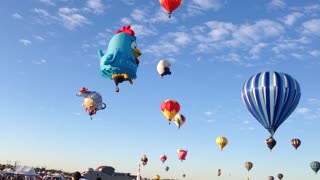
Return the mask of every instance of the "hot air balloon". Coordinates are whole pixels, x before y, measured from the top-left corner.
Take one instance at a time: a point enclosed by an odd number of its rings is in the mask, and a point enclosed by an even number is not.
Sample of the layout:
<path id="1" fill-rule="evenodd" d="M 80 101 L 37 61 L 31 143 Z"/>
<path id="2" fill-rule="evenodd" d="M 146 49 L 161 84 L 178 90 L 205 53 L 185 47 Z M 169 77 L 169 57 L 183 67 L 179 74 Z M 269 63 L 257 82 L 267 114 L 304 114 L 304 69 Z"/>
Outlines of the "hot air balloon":
<path id="1" fill-rule="evenodd" d="M 251 179 L 247 176 L 247 178 L 245 179 L 249 180 Z"/>
<path id="2" fill-rule="evenodd" d="M 167 156 L 166 155 L 162 155 L 161 154 L 160 159 L 163 163 L 167 160 Z"/>
<path id="3" fill-rule="evenodd" d="M 141 159 L 142 165 L 145 166 L 147 164 L 148 160 L 147 156 L 145 155 L 143 155 Z"/>
<path id="4" fill-rule="evenodd" d="M 291 140 L 291 143 L 293 147 L 297 150 L 297 149 L 301 144 L 301 140 L 296 138 L 295 138 Z"/>
<path id="5" fill-rule="evenodd" d="M 252 169 L 253 165 L 253 163 L 251 162 L 245 162 L 245 164 L 244 165 L 248 172 Z"/>
<path id="6" fill-rule="evenodd" d="M 182 161 L 187 159 L 185 159 L 187 155 L 187 150 L 183 150 L 177 149 L 177 153 L 178 153 L 179 160 L 181 160 Z"/>
<path id="7" fill-rule="evenodd" d="M 276 144 L 276 141 L 271 135 L 268 139 L 267 138 L 265 142 L 270 150 L 271 152 L 273 148 Z"/>
<path id="8" fill-rule="evenodd" d="M 160 176 L 159 175 L 155 175 L 157 176 L 154 176 L 154 180 L 160 180 Z"/>
<path id="9" fill-rule="evenodd" d="M 216 138 L 216 143 L 220 149 L 222 151 L 225 146 L 227 145 L 228 141 L 226 137 L 223 137 L 221 136 Z"/>
<path id="10" fill-rule="evenodd" d="M 268 180 L 274 180 L 274 177 L 272 176 L 268 176 Z"/>
<path id="11" fill-rule="evenodd" d="M 84 103 L 81 105 L 85 107 L 85 111 L 90 115 L 91 121 L 92 119 L 92 115 L 96 114 L 97 111 L 102 110 L 106 108 L 106 104 L 102 102 L 102 96 L 98 93 L 94 91 L 88 91 L 88 89 L 84 87 L 81 87 L 79 92 L 75 95 L 79 96 L 84 97 Z"/>
<path id="12" fill-rule="evenodd" d="M 221 174 L 221 169 L 218 169 L 217 174 L 217 176 L 220 176 Z"/>
<path id="13" fill-rule="evenodd" d="M 320 166 L 320 162 L 316 161 L 312 161 L 310 164 L 311 169 L 317 174 L 318 170 L 319 172 Z"/>
<path id="14" fill-rule="evenodd" d="M 182 0 L 159 0 L 161 5 L 164 7 L 162 8 L 165 8 L 168 14 L 169 19 L 170 18 L 173 11 L 177 9 L 181 4 L 184 1 Z"/>
<path id="15" fill-rule="evenodd" d="M 160 107 L 162 112 L 164 116 L 168 119 L 169 123 L 169 125 L 173 117 L 180 111 L 180 106 L 178 102 L 174 100 L 166 100 L 162 102 L 161 107 Z"/>
<path id="16" fill-rule="evenodd" d="M 283 178 L 283 174 L 279 173 L 280 174 L 277 174 L 278 179 L 281 180 Z"/>
<path id="17" fill-rule="evenodd" d="M 163 78 L 163 76 L 167 75 L 171 75 L 171 73 L 170 69 L 171 63 L 169 61 L 165 60 L 161 60 L 158 64 L 157 66 L 157 70 L 160 76 Z"/>
<path id="18" fill-rule="evenodd" d="M 169 169 L 169 167 L 167 165 L 165 168 L 165 171 L 168 171 Z"/>
<path id="19" fill-rule="evenodd" d="M 134 79 L 138 76 L 136 75 L 139 63 L 138 57 L 142 54 L 137 48 L 135 33 L 130 26 L 123 26 L 121 30 L 117 30 L 115 34 L 109 42 L 107 50 L 105 54 L 99 49 L 100 63 L 100 72 L 102 76 L 106 78 L 113 79 L 116 85 L 116 92 L 119 92 L 118 84 L 128 80 L 132 84 Z"/>
<path id="20" fill-rule="evenodd" d="M 180 114 L 176 114 L 174 117 L 174 121 L 175 123 L 178 127 L 180 130 L 180 128 L 186 121 L 186 117 L 184 115 Z"/>
<path id="21" fill-rule="evenodd" d="M 186 176 L 185 174 L 182 175 L 184 179 Z"/>
<path id="22" fill-rule="evenodd" d="M 247 108 L 250 112 L 261 124 L 265 128 L 269 131 L 272 137 L 278 128 L 290 115 L 294 111 L 298 104 L 300 99 L 301 94 L 300 87 L 297 81 L 288 74 L 270 71 L 259 73 L 249 78 L 245 83 L 243 87 L 242 94 L 242 98 Z"/>

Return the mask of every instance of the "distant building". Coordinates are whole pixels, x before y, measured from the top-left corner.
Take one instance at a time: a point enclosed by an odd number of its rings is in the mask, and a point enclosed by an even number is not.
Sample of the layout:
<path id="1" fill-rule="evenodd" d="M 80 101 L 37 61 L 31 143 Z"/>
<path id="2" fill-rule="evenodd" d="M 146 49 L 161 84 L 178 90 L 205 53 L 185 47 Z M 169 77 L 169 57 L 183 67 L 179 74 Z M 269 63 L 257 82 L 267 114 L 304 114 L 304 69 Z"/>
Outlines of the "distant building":
<path id="1" fill-rule="evenodd" d="M 125 173 L 117 172 L 116 173 L 114 168 L 110 166 L 99 166 L 94 170 L 91 168 L 86 172 L 82 175 L 85 177 L 89 179 L 90 180 L 96 180 L 100 178 L 103 180 L 136 180 L 138 176 L 134 175 L 129 174 L 131 173 Z"/>

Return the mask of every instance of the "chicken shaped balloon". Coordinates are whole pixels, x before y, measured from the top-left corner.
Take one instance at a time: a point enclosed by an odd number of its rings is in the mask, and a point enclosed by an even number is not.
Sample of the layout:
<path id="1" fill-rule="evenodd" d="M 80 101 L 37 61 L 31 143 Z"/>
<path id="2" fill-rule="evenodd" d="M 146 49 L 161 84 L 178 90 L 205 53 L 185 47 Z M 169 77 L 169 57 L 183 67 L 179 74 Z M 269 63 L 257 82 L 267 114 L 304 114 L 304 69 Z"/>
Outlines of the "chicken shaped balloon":
<path id="1" fill-rule="evenodd" d="M 86 107 L 85 111 L 90 115 L 92 121 L 92 115 L 96 114 L 97 111 L 102 110 L 106 108 L 106 104 L 102 102 L 102 96 L 98 93 L 94 91 L 88 91 L 87 88 L 84 87 L 83 86 L 77 94 L 77 96 L 81 96 L 84 97 L 84 103 L 82 103 L 82 106 Z"/>
<path id="2" fill-rule="evenodd" d="M 130 26 L 123 26 L 121 30 L 117 30 L 115 34 L 109 42 L 107 50 L 105 54 L 99 49 L 100 63 L 100 72 L 102 76 L 106 78 L 113 79 L 116 85 L 116 92 L 119 92 L 118 84 L 128 80 L 133 85 L 133 79 L 136 79 L 137 75 L 136 75 L 139 63 L 138 57 L 142 54 L 137 48 L 135 33 Z"/>
<path id="3" fill-rule="evenodd" d="M 178 153 L 179 160 L 181 160 L 182 161 L 187 159 L 185 159 L 187 155 L 187 150 L 183 150 L 177 149 L 177 153 Z"/>

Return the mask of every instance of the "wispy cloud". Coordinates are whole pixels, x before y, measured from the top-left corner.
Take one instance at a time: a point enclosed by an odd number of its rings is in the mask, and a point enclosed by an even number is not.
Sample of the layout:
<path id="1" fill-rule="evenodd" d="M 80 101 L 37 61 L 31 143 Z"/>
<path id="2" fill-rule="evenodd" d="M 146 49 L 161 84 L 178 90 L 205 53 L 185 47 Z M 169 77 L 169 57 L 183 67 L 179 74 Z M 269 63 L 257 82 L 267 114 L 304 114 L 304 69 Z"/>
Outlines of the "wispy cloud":
<path id="1" fill-rule="evenodd" d="M 132 25 L 131 26 L 131 27 L 134 31 L 137 37 L 141 37 L 153 35 L 157 34 L 157 33 L 156 29 L 153 28 L 152 30 L 151 27 L 149 27 L 145 25 L 138 24 L 134 24 Z"/>
<path id="2" fill-rule="evenodd" d="M 36 35 L 32 35 L 33 38 L 38 40 L 43 41 L 45 40 L 42 36 Z"/>
<path id="3" fill-rule="evenodd" d="M 269 2 L 268 7 L 271 8 L 275 9 L 280 8 L 284 8 L 286 6 L 286 2 L 285 4 L 284 0 L 271 0 L 271 2 Z"/>
<path id="4" fill-rule="evenodd" d="M 320 50 L 311 50 L 313 51 L 309 51 L 309 54 L 315 57 L 320 57 Z"/>
<path id="5" fill-rule="evenodd" d="M 295 12 L 291 14 L 290 14 L 285 17 L 284 17 L 283 21 L 286 25 L 291 26 L 301 17 L 303 16 L 303 14 L 299 12 Z"/>
<path id="6" fill-rule="evenodd" d="M 48 12 L 44 9 L 38 8 L 34 8 L 33 11 L 37 14 L 44 16 L 50 16 Z"/>
<path id="7" fill-rule="evenodd" d="M 204 11 L 209 10 L 217 10 L 223 7 L 223 3 L 219 0 L 191 0 L 189 4 L 187 6 L 188 15 L 196 15 Z"/>
<path id="8" fill-rule="evenodd" d="M 36 60 L 32 61 L 32 63 L 38 65 L 43 64 L 47 62 L 47 60 L 43 59 L 39 59 L 41 60 Z"/>
<path id="9" fill-rule="evenodd" d="M 299 113 L 303 113 L 301 114 L 307 113 L 311 111 L 311 109 L 306 107 L 300 107 L 302 108 L 298 108 L 297 111 Z"/>
<path id="10" fill-rule="evenodd" d="M 303 33 L 309 34 L 320 35 L 320 19 L 312 19 L 310 20 L 309 20 L 303 23 Z"/>
<path id="11" fill-rule="evenodd" d="M 80 27 L 84 25 L 85 24 L 90 24 L 89 20 L 85 17 L 78 13 L 78 9 L 74 8 L 69 8 L 65 7 L 63 8 L 59 8 L 59 12 L 58 14 L 62 19 L 64 25 L 67 29 L 72 30 L 77 29 L 75 28 Z"/>
<path id="12" fill-rule="evenodd" d="M 125 4 L 131 6 L 135 4 L 135 0 L 120 0 Z"/>
<path id="13" fill-rule="evenodd" d="M 213 114 L 213 112 L 209 111 L 203 113 L 208 116 L 214 115 Z"/>
<path id="14" fill-rule="evenodd" d="M 12 17 L 15 19 L 16 19 L 20 20 L 23 19 L 23 16 L 18 13 L 14 13 L 13 15 L 12 13 Z"/>
<path id="15" fill-rule="evenodd" d="M 28 45 L 32 43 L 30 40 L 24 39 L 20 39 L 19 42 L 22 43 L 22 44 L 27 46 Z"/>
<path id="16" fill-rule="evenodd" d="M 104 8 L 105 8 L 101 0 L 87 0 L 86 5 L 86 10 L 90 11 L 98 15 L 104 13 Z"/>
<path id="17" fill-rule="evenodd" d="M 268 46 L 268 44 L 264 43 L 260 43 L 256 44 L 251 48 L 249 52 L 252 56 L 253 59 L 259 58 L 260 53 L 262 49 Z"/>
<path id="18" fill-rule="evenodd" d="M 243 121 L 243 124 L 249 124 L 249 122 L 250 121 L 247 120 Z"/>
<path id="19" fill-rule="evenodd" d="M 51 6 L 55 6 L 55 3 L 51 0 L 38 0 L 41 2 L 46 4 L 47 5 Z"/>

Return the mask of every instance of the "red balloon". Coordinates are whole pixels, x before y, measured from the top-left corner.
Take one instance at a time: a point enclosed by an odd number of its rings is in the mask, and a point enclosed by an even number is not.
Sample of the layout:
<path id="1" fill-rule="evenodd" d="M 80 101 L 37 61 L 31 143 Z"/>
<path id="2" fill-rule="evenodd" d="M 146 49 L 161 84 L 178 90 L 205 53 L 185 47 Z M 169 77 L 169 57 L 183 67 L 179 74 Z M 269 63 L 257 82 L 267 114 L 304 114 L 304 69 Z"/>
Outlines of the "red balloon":
<path id="1" fill-rule="evenodd" d="M 166 155 L 162 155 L 161 154 L 160 159 L 163 163 L 167 160 L 167 156 Z"/>
<path id="2" fill-rule="evenodd" d="M 291 142 L 292 146 L 296 149 L 301 145 L 301 140 L 296 138 L 292 139 Z"/>
<path id="3" fill-rule="evenodd" d="M 169 18 L 171 17 L 171 13 L 179 7 L 183 1 L 184 0 L 159 0 L 161 5 L 164 7 L 162 8 L 165 8 L 169 16 Z"/>
<path id="4" fill-rule="evenodd" d="M 187 155 L 187 150 L 182 150 L 178 149 L 177 151 L 179 159 L 180 160 L 182 161 L 187 159 L 185 159 Z"/>

